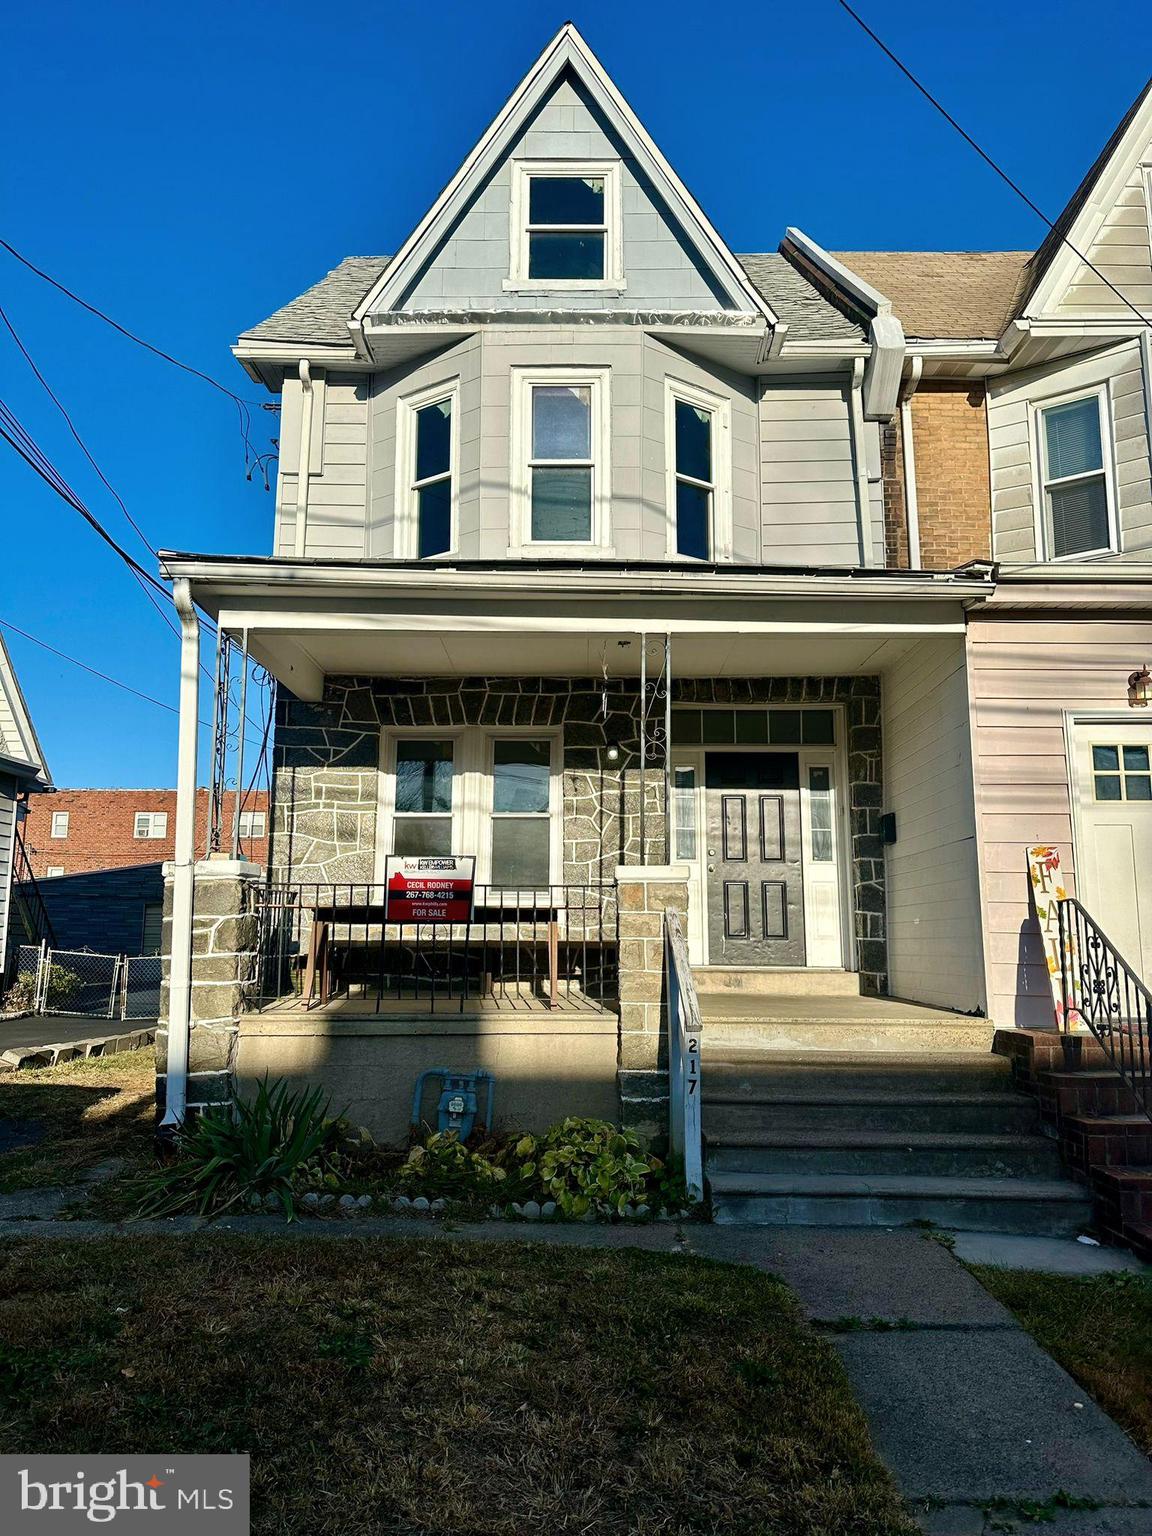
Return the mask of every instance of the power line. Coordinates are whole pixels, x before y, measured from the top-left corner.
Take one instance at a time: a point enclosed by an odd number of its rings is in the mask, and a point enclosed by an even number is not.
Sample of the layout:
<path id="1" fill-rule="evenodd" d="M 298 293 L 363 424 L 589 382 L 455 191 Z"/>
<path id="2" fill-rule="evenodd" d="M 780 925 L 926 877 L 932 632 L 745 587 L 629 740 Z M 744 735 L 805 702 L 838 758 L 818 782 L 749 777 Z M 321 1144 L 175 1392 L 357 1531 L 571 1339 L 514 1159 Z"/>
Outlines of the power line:
<path id="1" fill-rule="evenodd" d="M 11 631 L 65 661 L 85 671 L 103 681 L 171 713 L 179 715 L 179 708 L 144 692 L 62 651 L 19 627 L 10 621 L 0 618 L 0 627 Z M 199 723 L 207 728 L 208 722 L 201 719 Z M 246 738 L 255 745 L 255 738 Z"/>
<path id="2" fill-rule="evenodd" d="M 1057 226 L 1019 185 L 963 127 L 893 51 L 845 0 L 835 0 L 839 5 L 913 85 L 994 172 L 1053 233 L 1058 233 L 1061 241 L 1136 317 L 1142 325 L 1152 324 L 1139 308 L 1064 235 L 1057 230 Z"/>

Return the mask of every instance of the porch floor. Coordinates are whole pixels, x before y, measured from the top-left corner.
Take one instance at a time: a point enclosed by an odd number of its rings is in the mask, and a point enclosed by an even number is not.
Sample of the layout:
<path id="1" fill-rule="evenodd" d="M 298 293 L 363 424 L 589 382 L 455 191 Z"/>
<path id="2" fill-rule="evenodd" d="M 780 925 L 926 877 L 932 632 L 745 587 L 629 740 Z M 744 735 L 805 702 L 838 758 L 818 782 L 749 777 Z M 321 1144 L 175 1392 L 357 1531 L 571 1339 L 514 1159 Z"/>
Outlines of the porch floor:
<path id="1" fill-rule="evenodd" d="M 468 1018 L 515 1015 L 550 1016 L 580 1014 L 615 1017 L 615 1008 L 579 993 L 561 993 L 554 1008 L 540 995 L 509 987 L 505 992 L 464 998 L 443 993 L 434 996 L 379 996 L 374 991 L 365 996 L 340 995 L 323 1002 L 309 1002 L 295 994 L 266 1002 L 253 1011 L 257 1016 L 287 1015 L 299 1018 L 356 1019 L 370 1018 L 395 1019 L 432 1016 L 447 1018 L 464 1016 Z"/>

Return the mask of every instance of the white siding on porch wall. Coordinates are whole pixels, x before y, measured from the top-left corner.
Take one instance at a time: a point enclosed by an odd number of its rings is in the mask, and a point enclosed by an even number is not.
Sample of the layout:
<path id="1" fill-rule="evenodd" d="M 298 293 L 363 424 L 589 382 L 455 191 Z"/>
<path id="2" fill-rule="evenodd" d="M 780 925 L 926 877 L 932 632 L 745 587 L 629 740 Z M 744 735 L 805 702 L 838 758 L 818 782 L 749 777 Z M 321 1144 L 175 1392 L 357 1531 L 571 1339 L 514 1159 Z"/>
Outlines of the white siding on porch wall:
<path id="1" fill-rule="evenodd" d="M 972 794 L 969 710 L 963 635 L 926 638 L 882 676 L 885 809 L 896 814 L 897 841 L 886 849 L 889 991 L 896 997 L 967 1012 L 984 1007 L 976 829 Z"/>
<path id="2" fill-rule="evenodd" d="M 1076 895 L 1069 778 L 1064 725 L 1065 711 L 1115 711 L 1120 718 L 1140 718 L 1126 703 L 1126 675 L 1152 652 L 1152 624 L 1122 614 L 1099 620 L 1004 618 L 976 618 L 969 626 L 969 642 L 977 812 L 983 868 L 985 928 L 988 957 L 989 1013 L 1001 1027 L 1053 1028 L 1049 979 L 1030 909 L 1024 852 L 1028 843 L 1053 844 L 1060 852 L 1066 888 Z"/>

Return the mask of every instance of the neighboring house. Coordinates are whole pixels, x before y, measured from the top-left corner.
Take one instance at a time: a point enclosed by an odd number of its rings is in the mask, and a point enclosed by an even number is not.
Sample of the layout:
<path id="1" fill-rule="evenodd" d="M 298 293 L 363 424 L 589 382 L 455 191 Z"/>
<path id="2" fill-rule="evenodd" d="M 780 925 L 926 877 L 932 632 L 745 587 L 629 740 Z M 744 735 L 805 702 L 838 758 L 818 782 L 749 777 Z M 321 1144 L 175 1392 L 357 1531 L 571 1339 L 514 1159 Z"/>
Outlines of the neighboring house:
<path id="1" fill-rule="evenodd" d="M 33 911 L 13 891 L 14 881 L 24 878 L 25 870 L 20 821 L 31 796 L 52 789 L 51 777 L 2 635 L 0 635 L 0 981 L 4 976 L 10 946 L 41 936 L 42 919 L 38 911 Z"/>
<path id="2" fill-rule="evenodd" d="M 177 791 L 173 789 L 60 789 L 48 800 L 29 805 L 24 824 L 24 841 L 31 870 L 37 880 L 119 868 L 161 864 L 173 856 Z M 241 853 L 255 863 L 266 864 L 268 853 L 268 797 L 266 791 L 254 791 L 246 796 L 239 823 Z M 206 853 L 209 819 L 209 790 L 197 791 L 195 833 L 198 850 Z M 222 840 L 229 849 L 236 812 L 234 791 L 225 796 Z"/>
<path id="3" fill-rule="evenodd" d="M 251 378 L 283 403 L 271 555 L 164 554 L 194 656 L 194 600 L 278 680 L 271 863 L 278 896 L 264 916 L 260 977 L 287 986 L 286 960 L 320 962 L 329 929 L 341 935 L 334 964 L 350 1008 L 240 1013 L 246 982 L 192 1004 L 209 919 L 245 871 L 200 867 L 193 925 L 191 847 L 175 849 L 171 1069 L 193 1105 L 217 1095 L 227 1072 L 220 1034 L 237 1033 L 240 1070 L 322 1077 L 358 1117 L 394 1132 L 416 1071 L 443 1063 L 494 1070 L 506 1116 L 527 1123 L 565 1111 L 603 1113 L 653 1128 L 667 1087 L 660 1024 L 662 906 L 685 905 L 691 966 L 711 995 L 778 996 L 776 1046 L 795 1025 L 788 998 L 886 996 L 1012 1025 L 1045 1015 L 1045 979 L 1032 971 L 1024 843 L 1071 833 L 1062 725 L 1070 605 L 1148 604 L 1140 555 L 1149 466 L 1141 391 L 1148 379 L 1147 335 L 1078 282 L 1089 315 L 1060 309 L 1057 250 L 1024 256 L 834 256 L 795 229 L 770 253 L 734 255 L 572 26 L 562 28 L 395 256 L 347 258 L 309 291 L 239 338 L 234 351 Z M 451 960 L 415 933 L 394 950 L 373 896 L 390 855 L 476 855 L 480 898 L 471 944 L 491 1005 L 431 1024 L 384 993 L 403 960 L 434 979 Z M 508 957 L 553 946 L 583 1002 L 604 956 L 589 958 L 574 911 L 607 913 L 619 1011 L 532 1008 Z M 1130 742 L 1126 682 L 1151 634 L 1129 614 L 1072 636 L 1116 750 Z M 196 668 L 185 663 L 181 723 L 185 784 L 195 762 Z M 1122 222 L 1148 255 L 1135 169 Z M 1077 401 L 1095 390 L 1104 460 Z M 1041 470 L 1026 457 L 1033 431 L 1047 444 Z M 987 410 L 993 421 L 990 538 Z"/>

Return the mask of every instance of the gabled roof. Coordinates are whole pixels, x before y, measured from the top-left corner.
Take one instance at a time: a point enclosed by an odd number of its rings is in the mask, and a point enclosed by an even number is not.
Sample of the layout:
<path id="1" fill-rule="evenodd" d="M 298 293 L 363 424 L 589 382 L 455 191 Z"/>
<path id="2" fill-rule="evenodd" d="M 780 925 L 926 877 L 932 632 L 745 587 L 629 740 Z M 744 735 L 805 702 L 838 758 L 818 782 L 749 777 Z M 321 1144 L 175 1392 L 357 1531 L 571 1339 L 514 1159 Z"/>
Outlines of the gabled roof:
<path id="1" fill-rule="evenodd" d="M 1076 227 L 1113 160 L 1122 152 L 1127 137 L 1139 118 L 1152 115 L 1152 77 L 1146 83 L 1122 118 L 1030 261 L 1017 303 L 1016 315 L 1021 314 L 1061 254 L 1072 255 L 1065 243 L 1070 240 L 1084 255 L 1088 255 L 1087 242 L 1078 240 Z M 1148 128 L 1144 126 L 1138 131 L 1138 151 L 1143 149 L 1147 141 Z"/>
<path id="2" fill-rule="evenodd" d="M 31 787 L 44 789 L 51 788 L 51 779 L 38 738 L 3 637 L 0 632 L 0 768 L 17 777 L 31 781 Z"/>
<path id="3" fill-rule="evenodd" d="M 909 338 L 996 339 L 1015 315 L 1031 252 L 1023 251 L 985 252 L 981 251 L 941 252 L 833 251 L 834 257 L 886 296 Z"/>
<path id="4" fill-rule="evenodd" d="M 240 336 L 240 341 L 275 341 L 308 345 L 343 345 L 353 352 L 349 323 L 352 313 L 389 266 L 390 256 L 347 257 L 310 289 Z M 779 253 L 744 254 L 736 258 L 756 289 L 788 327 L 788 340 L 859 339 L 863 329 L 825 300 Z"/>
<path id="5" fill-rule="evenodd" d="M 682 181 L 660 151 L 572 22 L 566 22 L 536 61 L 419 224 L 398 251 L 385 274 L 359 304 L 352 319 L 358 326 L 369 313 L 393 307 L 481 184 L 507 153 L 529 118 L 567 72 L 576 78 L 631 152 L 714 277 L 738 309 L 760 314 L 772 326 L 777 319 Z"/>

